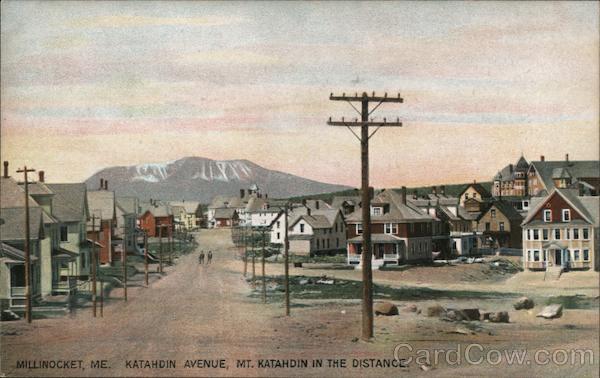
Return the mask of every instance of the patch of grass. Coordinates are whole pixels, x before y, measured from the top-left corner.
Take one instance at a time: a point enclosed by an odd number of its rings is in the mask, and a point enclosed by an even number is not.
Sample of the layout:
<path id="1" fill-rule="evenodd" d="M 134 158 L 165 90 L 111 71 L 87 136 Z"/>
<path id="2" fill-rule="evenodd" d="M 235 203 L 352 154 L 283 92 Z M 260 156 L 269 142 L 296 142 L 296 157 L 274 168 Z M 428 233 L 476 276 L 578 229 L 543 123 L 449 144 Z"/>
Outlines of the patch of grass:
<path id="1" fill-rule="evenodd" d="M 420 300 L 443 299 L 483 299 L 516 298 L 521 295 L 517 293 L 487 292 L 464 290 L 444 290 L 416 287 L 409 287 L 395 288 L 385 285 L 373 284 L 374 298 L 378 299 L 399 300 Z M 291 294 L 294 298 L 305 299 L 358 299 L 362 298 L 362 283 L 359 281 L 335 279 L 333 285 L 315 283 L 320 279 L 316 277 L 292 276 L 290 279 L 290 290 Z M 279 285 L 283 285 L 284 276 L 271 276 L 266 278 L 268 282 L 275 282 Z M 274 291 L 269 295 L 283 295 L 283 292 Z M 301 285 L 299 282 L 307 279 L 308 283 Z M 259 286 L 257 290 L 261 290 Z"/>
<path id="2" fill-rule="evenodd" d="M 561 304 L 564 309 L 594 309 L 599 307 L 599 300 L 581 295 L 574 295 L 572 296 L 557 296 L 548 298 L 545 302 L 546 305 L 555 304 Z"/>

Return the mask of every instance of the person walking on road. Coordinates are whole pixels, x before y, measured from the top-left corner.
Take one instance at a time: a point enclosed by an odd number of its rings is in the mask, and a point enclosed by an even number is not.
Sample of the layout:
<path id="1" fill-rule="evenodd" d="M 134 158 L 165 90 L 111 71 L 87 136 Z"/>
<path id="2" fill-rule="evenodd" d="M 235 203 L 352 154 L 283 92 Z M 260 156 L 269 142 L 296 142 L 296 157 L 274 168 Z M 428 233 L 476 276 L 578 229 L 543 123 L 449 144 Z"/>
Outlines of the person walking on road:
<path id="1" fill-rule="evenodd" d="M 199 256 L 199 264 L 204 264 L 204 260 L 205 254 L 204 256 L 204 251 L 202 250 Z"/>
<path id="2" fill-rule="evenodd" d="M 207 258 L 207 264 L 211 264 L 212 256 L 212 252 L 213 251 L 209 250 Z"/>

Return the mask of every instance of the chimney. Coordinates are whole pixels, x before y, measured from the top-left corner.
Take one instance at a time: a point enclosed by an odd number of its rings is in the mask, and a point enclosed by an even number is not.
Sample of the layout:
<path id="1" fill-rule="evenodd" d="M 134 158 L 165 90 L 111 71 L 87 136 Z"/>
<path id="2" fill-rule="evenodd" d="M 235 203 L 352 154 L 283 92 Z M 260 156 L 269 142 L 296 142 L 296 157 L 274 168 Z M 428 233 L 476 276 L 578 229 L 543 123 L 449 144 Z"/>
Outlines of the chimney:
<path id="1" fill-rule="evenodd" d="M 45 181 L 45 172 L 42 170 L 41 169 L 38 173 L 39 179 L 38 181 L 42 183 L 46 182 Z"/>
<path id="2" fill-rule="evenodd" d="M 569 162 L 569 156 L 568 152 L 565 156 L 565 161 L 568 162 Z"/>
<path id="3" fill-rule="evenodd" d="M 475 179 L 473 180 L 473 184 L 476 184 L 477 183 Z"/>
<path id="4" fill-rule="evenodd" d="M 432 188 L 432 193 L 433 195 L 437 195 L 437 188 L 438 187 L 434 186 Z"/>
<path id="5" fill-rule="evenodd" d="M 108 180 L 104 180 L 104 190 L 108 190 Z"/>
<path id="6" fill-rule="evenodd" d="M 418 192 L 415 188 L 415 190 L 413 190 L 413 199 L 416 199 L 414 200 L 418 199 Z"/>
<path id="7" fill-rule="evenodd" d="M 240 198 L 244 199 L 243 198 L 245 197 L 245 191 L 244 189 L 240 189 Z"/>
<path id="8" fill-rule="evenodd" d="M 320 207 L 319 200 L 316 200 L 315 203 L 316 210 L 319 210 L 319 205 Z"/>
<path id="9" fill-rule="evenodd" d="M 545 156 L 543 155 L 540 156 L 540 161 L 544 162 L 545 160 Z"/>
<path id="10" fill-rule="evenodd" d="M 440 186 L 441 195 L 445 196 L 445 185 L 441 185 L 443 186 Z"/>
<path id="11" fill-rule="evenodd" d="M 402 186 L 401 190 L 402 204 L 406 205 L 407 203 L 407 197 L 406 199 L 407 194 L 407 190 L 405 186 Z"/>
<path id="12" fill-rule="evenodd" d="M 9 177 L 8 173 L 8 169 L 9 163 L 8 161 L 4 161 L 3 164 L 4 168 L 3 175 L 4 178 L 8 178 Z"/>
<path id="13" fill-rule="evenodd" d="M 104 179 L 102 178 L 100 178 L 100 185 L 99 189 L 102 190 L 104 187 Z"/>

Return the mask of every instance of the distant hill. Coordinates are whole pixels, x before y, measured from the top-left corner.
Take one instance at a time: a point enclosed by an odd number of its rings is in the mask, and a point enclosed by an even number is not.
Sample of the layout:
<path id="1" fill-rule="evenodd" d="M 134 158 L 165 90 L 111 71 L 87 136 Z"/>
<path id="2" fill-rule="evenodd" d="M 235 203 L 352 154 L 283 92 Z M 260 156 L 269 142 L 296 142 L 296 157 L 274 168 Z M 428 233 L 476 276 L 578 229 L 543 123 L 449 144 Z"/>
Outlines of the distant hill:
<path id="1" fill-rule="evenodd" d="M 87 187 L 92 190 L 97 189 L 101 178 L 108 180 L 109 189 L 114 191 L 119 195 L 136 196 L 141 199 L 146 200 L 153 198 L 167 200 L 195 200 L 208 204 L 217 195 L 235 196 L 240 194 L 240 189 L 246 189 L 253 184 L 258 185 L 262 192 L 270 197 L 276 197 L 283 198 L 304 195 L 315 195 L 349 189 L 347 186 L 324 183 L 277 171 L 264 168 L 248 160 L 234 160 L 218 161 L 200 157 L 187 157 L 178 160 L 162 163 L 152 163 L 129 166 L 108 167 L 96 173 L 86 180 Z"/>
<path id="2" fill-rule="evenodd" d="M 349 196 L 360 195 L 360 192 L 356 189 L 348 189 L 340 191 L 315 195 L 307 195 L 292 197 L 291 200 L 296 201 L 300 201 L 303 199 L 319 199 L 331 203 L 335 196 Z M 449 196 L 458 196 L 469 183 L 463 184 L 455 184 L 445 185 L 445 193 Z M 428 194 L 432 192 L 433 186 L 425 186 L 423 187 L 411 187 L 407 188 L 408 194 L 413 194 L 414 190 L 417 190 L 418 195 Z M 484 188 L 491 192 L 492 182 L 479 182 Z M 391 189 L 400 192 L 400 187 Z M 440 185 L 437 185 L 438 194 L 440 190 Z"/>

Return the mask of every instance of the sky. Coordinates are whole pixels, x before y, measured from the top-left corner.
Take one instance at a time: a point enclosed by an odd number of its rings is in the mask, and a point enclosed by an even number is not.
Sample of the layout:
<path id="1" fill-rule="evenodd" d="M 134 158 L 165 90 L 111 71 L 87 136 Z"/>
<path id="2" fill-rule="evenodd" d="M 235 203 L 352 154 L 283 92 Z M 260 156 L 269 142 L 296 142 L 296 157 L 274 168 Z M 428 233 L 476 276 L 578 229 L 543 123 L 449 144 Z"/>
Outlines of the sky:
<path id="1" fill-rule="evenodd" d="M 326 126 L 329 116 L 353 118 L 358 115 L 347 103 L 329 101 L 329 93 L 368 92 L 402 94 L 404 104 L 383 104 L 372 117 L 400 118 L 404 127 L 381 129 L 370 141 L 370 176 L 373 187 L 396 187 L 490 180 L 499 169 L 523 155 L 530 160 L 562 160 L 567 152 L 572 160 L 599 160 L 599 2 L 199 2 L 61 2 L 1 2 L 1 159 L 10 161 L 11 170 L 26 165 L 45 172 L 49 182 L 78 182 L 107 166 L 168 161 L 191 155 L 217 159 L 248 159 L 262 166 L 322 181 L 355 186 L 360 185 L 360 145 L 347 128 Z"/>

